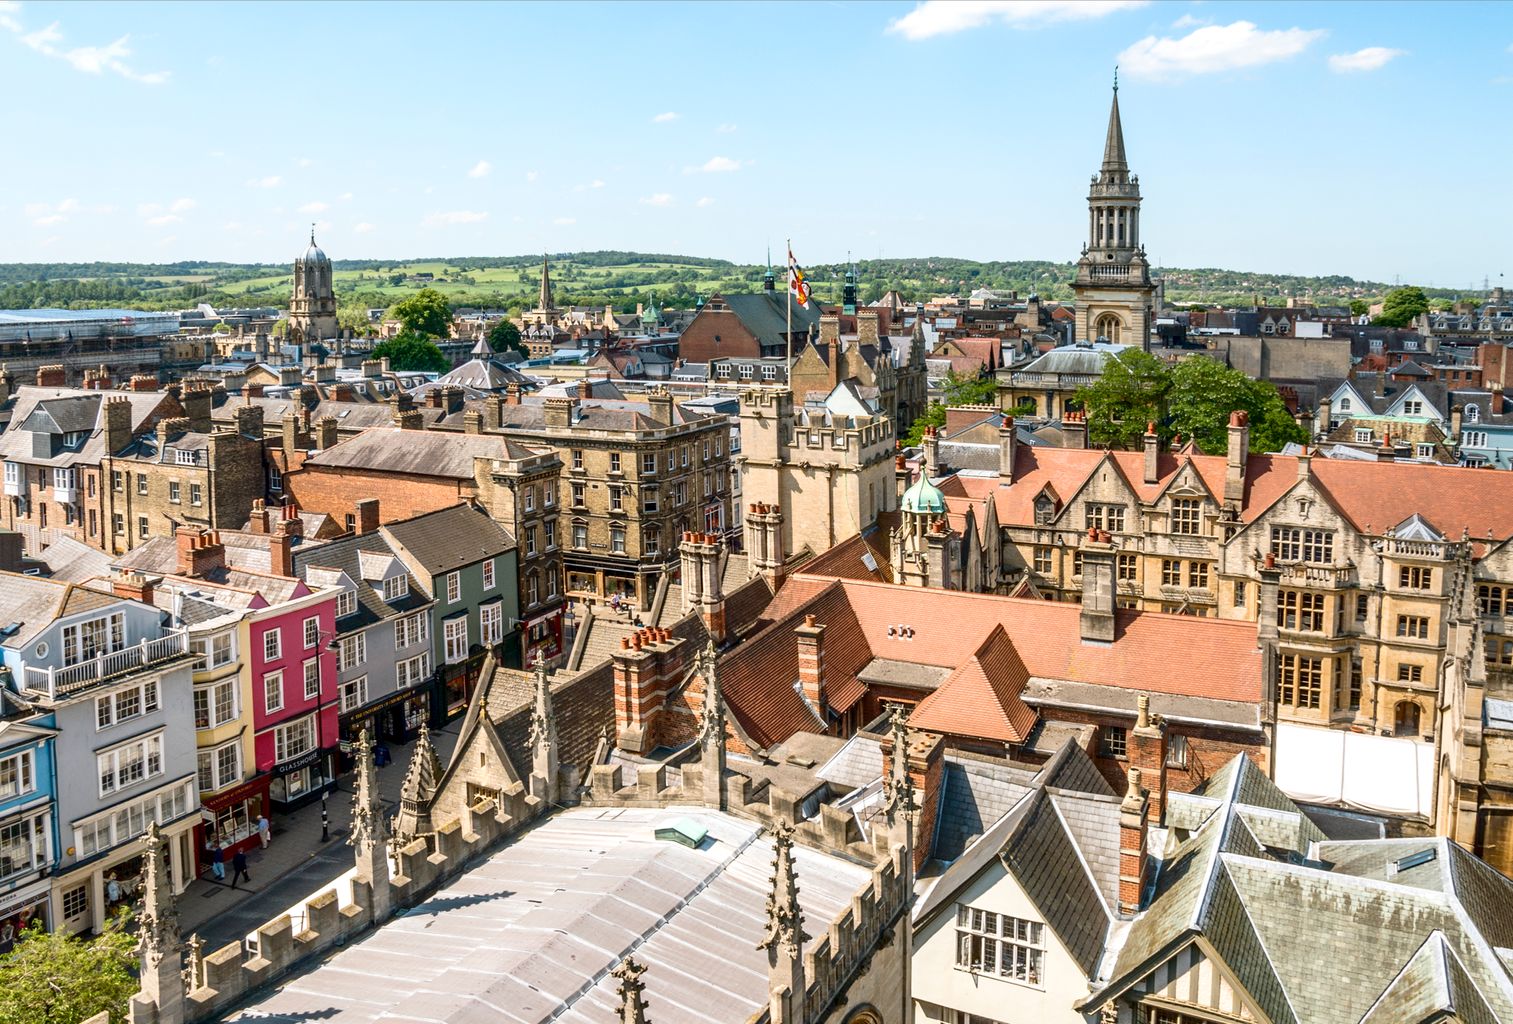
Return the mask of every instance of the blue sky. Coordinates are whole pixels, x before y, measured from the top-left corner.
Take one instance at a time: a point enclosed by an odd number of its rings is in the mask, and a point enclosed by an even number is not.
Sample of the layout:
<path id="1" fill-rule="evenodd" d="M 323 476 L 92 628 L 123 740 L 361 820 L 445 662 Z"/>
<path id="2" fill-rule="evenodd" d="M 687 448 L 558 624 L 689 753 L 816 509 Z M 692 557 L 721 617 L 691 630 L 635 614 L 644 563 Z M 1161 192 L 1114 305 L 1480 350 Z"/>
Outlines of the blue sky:
<path id="1" fill-rule="evenodd" d="M 495 255 L 589 249 L 665 251 L 756 261 L 791 235 L 799 259 L 816 263 L 856 255 L 1074 259 L 1085 231 L 1085 182 L 1098 165 L 1115 62 L 1131 164 L 1145 188 L 1144 241 L 1158 264 L 1348 275 L 1464 288 L 1507 269 L 1513 215 L 1506 191 L 1513 162 L 1513 5 L 1092 2 L 520 5 L 103 5 L 0 1 L 0 82 L 12 145 L 0 166 L 0 260 L 291 260 L 312 220 L 335 258 Z"/>

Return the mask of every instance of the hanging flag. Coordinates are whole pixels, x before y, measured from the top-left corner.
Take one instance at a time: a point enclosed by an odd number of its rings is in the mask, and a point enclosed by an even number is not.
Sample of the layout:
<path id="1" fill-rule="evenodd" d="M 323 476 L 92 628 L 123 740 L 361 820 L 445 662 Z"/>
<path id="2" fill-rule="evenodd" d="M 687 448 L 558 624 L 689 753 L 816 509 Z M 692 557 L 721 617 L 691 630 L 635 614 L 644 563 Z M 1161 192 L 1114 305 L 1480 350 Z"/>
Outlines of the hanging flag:
<path id="1" fill-rule="evenodd" d="M 790 290 L 801 307 L 808 308 L 810 295 L 810 287 L 807 283 L 804 272 L 798 264 L 790 248 L 788 252 L 788 277 Z"/>

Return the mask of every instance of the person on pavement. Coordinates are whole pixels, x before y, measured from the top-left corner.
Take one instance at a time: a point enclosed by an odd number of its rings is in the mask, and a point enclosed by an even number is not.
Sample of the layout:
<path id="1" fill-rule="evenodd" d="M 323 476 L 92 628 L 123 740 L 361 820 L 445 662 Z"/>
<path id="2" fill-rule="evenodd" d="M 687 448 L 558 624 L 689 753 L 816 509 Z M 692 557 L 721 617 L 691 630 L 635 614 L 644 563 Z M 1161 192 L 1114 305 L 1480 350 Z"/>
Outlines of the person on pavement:
<path id="1" fill-rule="evenodd" d="M 271 840 L 271 834 L 270 823 L 265 815 L 260 814 L 256 824 L 257 829 L 260 837 L 262 848 L 267 849 Z"/>
<path id="2" fill-rule="evenodd" d="M 225 877 L 224 861 L 225 857 L 224 850 L 219 841 L 213 841 L 210 848 L 211 866 L 214 877 L 218 880 L 224 881 Z"/>
<path id="3" fill-rule="evenodd" d="M 247 859 L 244 851 L 238 850 L 234 855 L 232 860 L 233 872 L 231 888 L 236 890 L 239 880 L 244 879 L 250 884 L 250 875 L 247 870 Z"/>

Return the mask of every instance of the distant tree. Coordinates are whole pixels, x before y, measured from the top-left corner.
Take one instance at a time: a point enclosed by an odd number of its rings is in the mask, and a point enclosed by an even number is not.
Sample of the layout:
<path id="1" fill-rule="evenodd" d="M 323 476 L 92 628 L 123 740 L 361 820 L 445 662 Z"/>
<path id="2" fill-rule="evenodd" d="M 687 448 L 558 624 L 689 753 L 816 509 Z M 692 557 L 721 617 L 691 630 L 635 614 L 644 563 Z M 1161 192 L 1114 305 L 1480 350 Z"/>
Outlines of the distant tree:
<path id="1" fill-rule="evenodd" d="M 103 932 L 91 939 L 76 938 L 62 931 L 47 932 L 39 922 L 22 932 L 16 946 L 0 959 L 0 1024 L 75 1024 L 106 1010 L 113 1024 L 125 1021 L 128 999 L 139 986 L 134 976 L 136 939 L 125 931 L 127 914 L 108 919 Z"/>
<path id="2" fill-rule="evenodd" d="M 1412 324 L 1416 317 L 1428 310 L 1429 306 L 1428 299 L 1420 287 L 1401 287 L 1393 290 L 1387 294 L 1384 300 L 1382 313 L 1372 318 L 1373 325 L 1392 327 L 1406 327 Z"/>
<path id="3" fill-rule="evenodd" d="M 414 295 L 395 304 L 388 310 L 388 316 L 399 321 L 403 332 L 434 338 L 445 338 L 450 334 L 451 308 L 445 297 L 433 288 L 423 288 Z"/>
<path id="4" fill-rule="evenodd" d="M 966 374 L 950 371 L 943 389 L 946 407 L 954 407 L 992 403 L 996 398 L 996 381 L 992 376 L 979 374 Z"/>
<path id="5" fill-rule="evenodd" d="M 351 331 L 354 335 L 363 336 L 371 334 L 373 329 L 366 306 L 361 304 L 350 304 L 339 307 L 337 311 L 337 319 L 339 327 L 345 330 Z"/>
<path id="6" fill-rule="evenodd" d="M 389 359 L 391 369 L 398 371 L 417 371 L 443 373 L 451 368 L 451 362 L 431 339 L 417 334 L 403 331 L 393 338 L 381 342 L 373 348 L 372 355 L 374 359 Z"/>
<path id="7" fill-rule="evenodd" d="M 1208 454 L 1221 454 L 1227 451 L 1229 418 L 1234 411 L 1246 411 L 1250 424 L 1250 451 L 1274 452 L 1290 441 L 1303 442 L 1308 438 L 1288 411 L 1275 386 L 1269 382 L 1253 380 L 1242 373 L 1203 356 L 1182 360 L 1171 370 L 1167 404 L 1169 431 L 1196 442 L 1200 450 Z"/>
<path id="8" fill-rule="evenodd" d="M 916 447 L 922 444 L 924 433 L 927 427 L 939 427 L 944 426 L 946 419 L 946 408 L 941 402 L 931 402 L 924 413 L 914 420 L 909 431 L 902 440 L 902 444 L 906 447 Z"/>
<path id="9" fill-rule="evenodd" d="M 1349 303 L 1349 310 L 1352 316 L 1358 317 L 1366 315 L 1369 311 L 1370 306 L 1368 302 L 1362 299 L 1352 299 Z"/>
<path id="10" fill-rule="evenodd" d="M 521 339 L 520 330 L 508 319 L 501 319 L 489 330 L 488 339 L 490 346 L 495 353 L 503 353 L 509 351 L 513 351 L 519 354 L 522 359 L 529 359 L 529 351 Z"/>
<path id="11" fill-rule="evenodd" d="M 1156 423 L 1158 432 L 1162 431 L 1166 416 L 1166 403 L 1171 384 L 1170 373 L 1163 364 L 1144 351 L 1131 348 L 1123 351 L 1105 361 L 1102 374 L 1096 382 L 1079 390 L 1076 397 L 1086 411 L 1089 439 L 1094 444 L 1118 448 L 1133 449 L 1139 446 L 1149 421 Z"/>

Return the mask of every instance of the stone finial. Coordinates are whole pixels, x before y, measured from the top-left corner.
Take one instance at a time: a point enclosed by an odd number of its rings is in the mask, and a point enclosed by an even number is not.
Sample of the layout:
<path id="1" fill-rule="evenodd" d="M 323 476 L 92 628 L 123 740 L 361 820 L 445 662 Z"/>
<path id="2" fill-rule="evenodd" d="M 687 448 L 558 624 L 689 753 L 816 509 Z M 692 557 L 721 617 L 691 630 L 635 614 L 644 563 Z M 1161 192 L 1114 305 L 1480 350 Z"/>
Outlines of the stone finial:
<path id="1" fill-rule="evenodd" d="M 186 967 L 186 987 L 190 992 L 199 987 L 203 984 L 204 943 L 197 933 L 193 933 L 187 942 L 189 957 Z"/>
<path id="2" fill-rule="evenodd" d="M 908 767 L 909 745 L 908 711 L 901 705 L 897 705 L 893 710 L 890 720 L 890 737 L 892 744 L 892 757 L 888 773 L 884 776 L 884 809 L 890 829 L 907 829 L 914 807 L 914 794 L 913 779 Z"/>
<path id="3" fill-rule="evenodd" d="M 774 856 L 771 882 L 772 888 L 766 904 L 768 923 L 760 948 L 768 950 L 770 963 L 774 957 L 780 959 L 800 959 L 803 942 L 810 937 L 803 931 L 799 894 L 793 860 L 793 837 L 795 829 L 786 819 L 782 819 L 773 827 Z"/>
<path id="4" fill-rule="evenodd" d="M 529 743 L 532 753 L 531 789 L 534 795 L 547 802 L 555 802 L 558 771 L 558 738 L 548 671 L 544 657 L 538 655 L 534 671 L 534 699 L 529 725 Z"/>
<path id="5" fill-rule="evenodd" d="M 430 813 L 431 807 L 443 769 L 430 738 L 428 726 L 422 722 L 402 787 L 399 811 L 391 822 L 391 833 L 397 846 L 402 847 L 417 838 L 429 837 L 435 833 Z"/>
<path id="6" fill-rule="evenodd" d="M 357 767 L 357 786 L 354 794 L 351 826 L 347 843 L 362 852 L 387 842 L 387 825 L 382 814 L 382 801 L 376 778 L 376 764 L 370 726 L 364 725 L 354 750 Z"/>
<path id="7" fill-rule="evenodd" d="M 620 998 L 620 1012 L 619 1019 L 622 1024 L 649 1024 L 645 1011 L 648 1005 L 642 997 L 645 986 L 642 976 L 647 969 L 631 957 L 626 957 L 610 972 L 619 982 L 617 992 Z"/>
<path id="8" fill-rule="evenodd" d="M 704 700 L 700 716 L 699 745 L 707 748 L 712 742 L 723 746 L 725 737 L 726 711 L 718 668 L 716 649 L 712 639 L 700 656 L 699 670 L 704 682 Z"/>
<path id="9" fill-rule="evenodd" d="M 143 837 L 143 896 L 139 927 L 139 949 L 146 969 L 153 968 L 168 955 L 177 953 L 181 939 L 176 907 L 164 858 L 166 847 L 158 825 L 156 821 L 150 823 Z"/>

